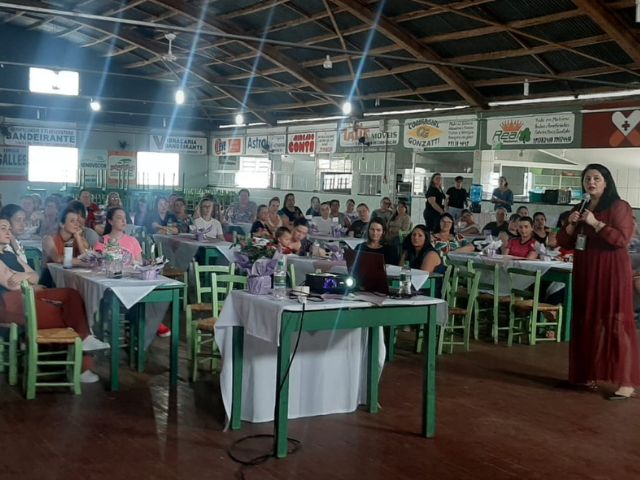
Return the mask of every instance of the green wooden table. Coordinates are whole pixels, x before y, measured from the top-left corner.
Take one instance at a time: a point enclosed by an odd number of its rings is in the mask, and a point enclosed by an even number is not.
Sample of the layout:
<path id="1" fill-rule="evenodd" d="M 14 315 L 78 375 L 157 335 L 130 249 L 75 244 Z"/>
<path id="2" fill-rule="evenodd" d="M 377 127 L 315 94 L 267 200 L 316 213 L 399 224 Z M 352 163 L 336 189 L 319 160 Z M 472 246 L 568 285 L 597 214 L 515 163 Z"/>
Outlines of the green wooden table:
<path id="1" fill-rule="evenodd" d="M 443 304 L 443 300 L 421 297 L 430 304 L 416 305 L 400 305 L 364 308 L 352 308 L 300 311 L 284 311 L 281 317 L 279 344 L 277 351 L 277 369 L 276 382 L 275 450 L 278 458 L 286 458 L 287 452 L 289 382 L 285 377 L 291 356 L 292 336 L 300 330 L 306 332 L 325 330 L 354 329 L 369 328 L 367 360 L 367 401 L 369 412 L 376 413 L 378 409 L 380 367 L 378 363 L 378 351 L 380 328 L 386 326 L 425 325 L 425 337 L 422 416 L 422 434 L 429 438 L 435 435 L 436 408 L 435 383 L 435 365 L 437 345 L 436 326 L 438 304 Z M 243 326 L 233 326 L 233 349 L 232 353 L 233 373 L 231 417 L 230 422 L 231 429 L 240 429 L 241 423 L 244 332 Z"/>
<path id="2" fill-rule="evenodd" d="M 141 372 L 144 368 L 145 354 L 144 342 L 145 334 L 145 304 L 166 302 L 170 303 L 171 317 L 170 376 L 170 386 L 174 388 L 177 384 L 178 372 L 178 360 L 180 329 L 180 305 L 179 294 L 185 285 L 181 282 L 174 282 L 156 287 L 153 291 L 148 294 L 131 309 L 133 314 L 130 318 L 136 334 L 130 337 L 136 341 L 138 345 L 132 345 L 131 352 L 136 351 L 138 356 L 134 359 L 130 354 L 130 363 L 137 365 L 137 370 Z M 109 341 L 111 346 L 110 353 L 110 389 L 117 392 L 120 387 L 119 378 L 120 356 L 120 314 L 122 306 L 120 301 L 112 291 L 107 290 L 103 304 L 103 308 L 109 309 L 101 317 L 110 323 L 110 330 Z"/>

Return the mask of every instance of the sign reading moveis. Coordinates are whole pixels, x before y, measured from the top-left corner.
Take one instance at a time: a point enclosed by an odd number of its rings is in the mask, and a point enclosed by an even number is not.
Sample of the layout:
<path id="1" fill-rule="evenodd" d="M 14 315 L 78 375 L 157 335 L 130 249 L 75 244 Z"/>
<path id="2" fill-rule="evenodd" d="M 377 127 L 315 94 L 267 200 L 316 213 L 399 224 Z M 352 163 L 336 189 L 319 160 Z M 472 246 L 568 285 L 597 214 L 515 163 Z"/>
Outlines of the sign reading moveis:
<path id="1" fill-rule="evenodd" d="M 583 131 L 583 148 L 607 148 L 640 147 L 640 109 L 621 108 L 617 111 L 614 107 L 601 112 L 587 113 L 584 114 Z"/>
<path id="2" fill-rule="evenodd" d="M 340 131 L 340 147 L 361 147 L 360 138 L 371 147 L 398 145 L 400 134 L 400 129 L 398 120 L 388 120 L 385 126 L 381 125 L 386 122 L 377 121 L 356 122 L 355 125 L 349 125 Z"/>
<path id="3" fill-rule="evenodd" d="M 553 113 L 547 114 L 493 118 L 487 119 L 487 144 L 494 146 L 512 146 L 569 144 L 573 142 L 575 137 L 575 113 Z"/>
<path id="4" fill-rule="evenodd" d="M 215 138 L 213 141 L 213 151 L 216 156 L 226 156 L 241 155 L 243 152 L 244 141 L 243 137 L 232 137 L 228 138 Z"/>
<path id="5" fill-rule="evenodd" d="M 448 117 L 442 117 L 411 119 L 405 120 L 404 137 L 404 146 L 408 148 L 417 149 L 460 148 L 472 148 L 476 146 L 477 142 L 478 123 L 475 116 L 471 115 L 470 116 Z"/>
<path id="6" fill-rule="evenodd" d="M 150 150 L 153 152 L 161 152 L 185 154 L 206 155 L 207 151 L 207 141 L 206 137 L 179 136 L 151 135 L 150 138 Z"/>
<path id="7" fill-rule="evenodd" d="M 76 131 L 69 129 L 31 127 L 30 127 L 11 126 L 7 128 L 7 132 L 3 135 L 4 145 L 29 146 L 49 146 L 72 147 L 76 147 Z"/>
<path id="8" fill-rule="evenodd" d="M 287 154 L 314 154 L 316 145 L 316 132 L 311 133 L 301 133 L 291 134 L 287 136 Z"/>

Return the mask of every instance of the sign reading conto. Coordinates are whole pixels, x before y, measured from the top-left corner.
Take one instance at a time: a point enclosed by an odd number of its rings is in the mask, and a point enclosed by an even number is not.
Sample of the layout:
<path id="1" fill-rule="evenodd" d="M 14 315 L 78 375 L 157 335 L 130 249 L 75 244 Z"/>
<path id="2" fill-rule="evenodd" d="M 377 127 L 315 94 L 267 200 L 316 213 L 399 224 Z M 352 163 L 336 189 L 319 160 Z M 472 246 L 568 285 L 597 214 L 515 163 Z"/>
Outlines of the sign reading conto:
<path id="1" fill-rule="evenodd" d="M 404 133 L 403 138 L 405 147 L 418 150 L 427 149 L 447 149 L 473 148 L 477 145 L 478 129 L 478 123 L 475 116 L 471 115 L 469 116 L 447 117 L 442 117 L 407 119 L 404 124 Z"/>
<path id="2" fill-rule="evenodd" d="M 308 133 L 301 133 L 289 134 L 287 137 L 287 154 L 314 154 L 316 150 L 316 132 L 310 132 Z"/>

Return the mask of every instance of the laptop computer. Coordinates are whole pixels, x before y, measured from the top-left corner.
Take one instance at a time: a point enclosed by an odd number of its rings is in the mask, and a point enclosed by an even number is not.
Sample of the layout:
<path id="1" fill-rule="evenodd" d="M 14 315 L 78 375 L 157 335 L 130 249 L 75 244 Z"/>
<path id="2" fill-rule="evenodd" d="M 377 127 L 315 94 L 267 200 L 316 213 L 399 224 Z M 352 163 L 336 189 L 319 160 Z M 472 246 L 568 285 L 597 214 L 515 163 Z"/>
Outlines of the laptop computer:
<path id="1" fill-rule="evenodd" d="M 381 254 L 356 250 L 345 250 L 344 255 L 349 273 L 356 281 L 358 287 L 362 290 L 374 293 L 388 295 L 390 291 L 385 265 L 385 257 Z"/>

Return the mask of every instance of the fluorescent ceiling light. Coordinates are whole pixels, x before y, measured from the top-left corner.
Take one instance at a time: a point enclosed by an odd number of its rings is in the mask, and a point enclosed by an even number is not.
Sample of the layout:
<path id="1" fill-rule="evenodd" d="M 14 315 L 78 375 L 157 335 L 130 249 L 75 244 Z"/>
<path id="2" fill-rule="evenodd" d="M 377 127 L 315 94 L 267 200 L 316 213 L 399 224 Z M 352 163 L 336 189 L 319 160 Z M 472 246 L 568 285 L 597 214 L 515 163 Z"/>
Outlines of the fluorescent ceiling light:
<path id="1" fill-rule="evenodd" d="M 612 98 L 630 96 L 640 95 L 640 89 L 633 90 L 627 90 L 608 92 L 604 93 L 582 94 L 578 95 L 578 99 L 593 99 Z"/>
<path id="2" fill-rule="evenodd" d="M 577 98 L 574 96 L 559 96 L 557 97 L 533 98 L 513 100 L 489 102 L 488 105 L 492 107 L 495 106 L 506 106 L 515 105 L 530 104 L 545 103 L 556 102 L 571 101 Z"/>
<path id="3" fill-rule="evenodd" d="M 401 115 L 420 113 L 456 110 L 469 108 L 469 105 L 458 105 L 460 106 L 442 107 L 430 108 L 422 109 L 400 110 L 378 112 L 364 113 L 363 116 L 367 117 L 378 116 Z"/>
<path id="4" fill-rule="evenodd" d="M 293 123 L 312 122 L 318 122 L 332 120 L 337 120 L 346 119 L 347 117 L 343 115 L 339 116 L 320 117 L 314 118 L 299 119 L 285 120 L 278 120 L 276 124 L 289 124 Z"/>

